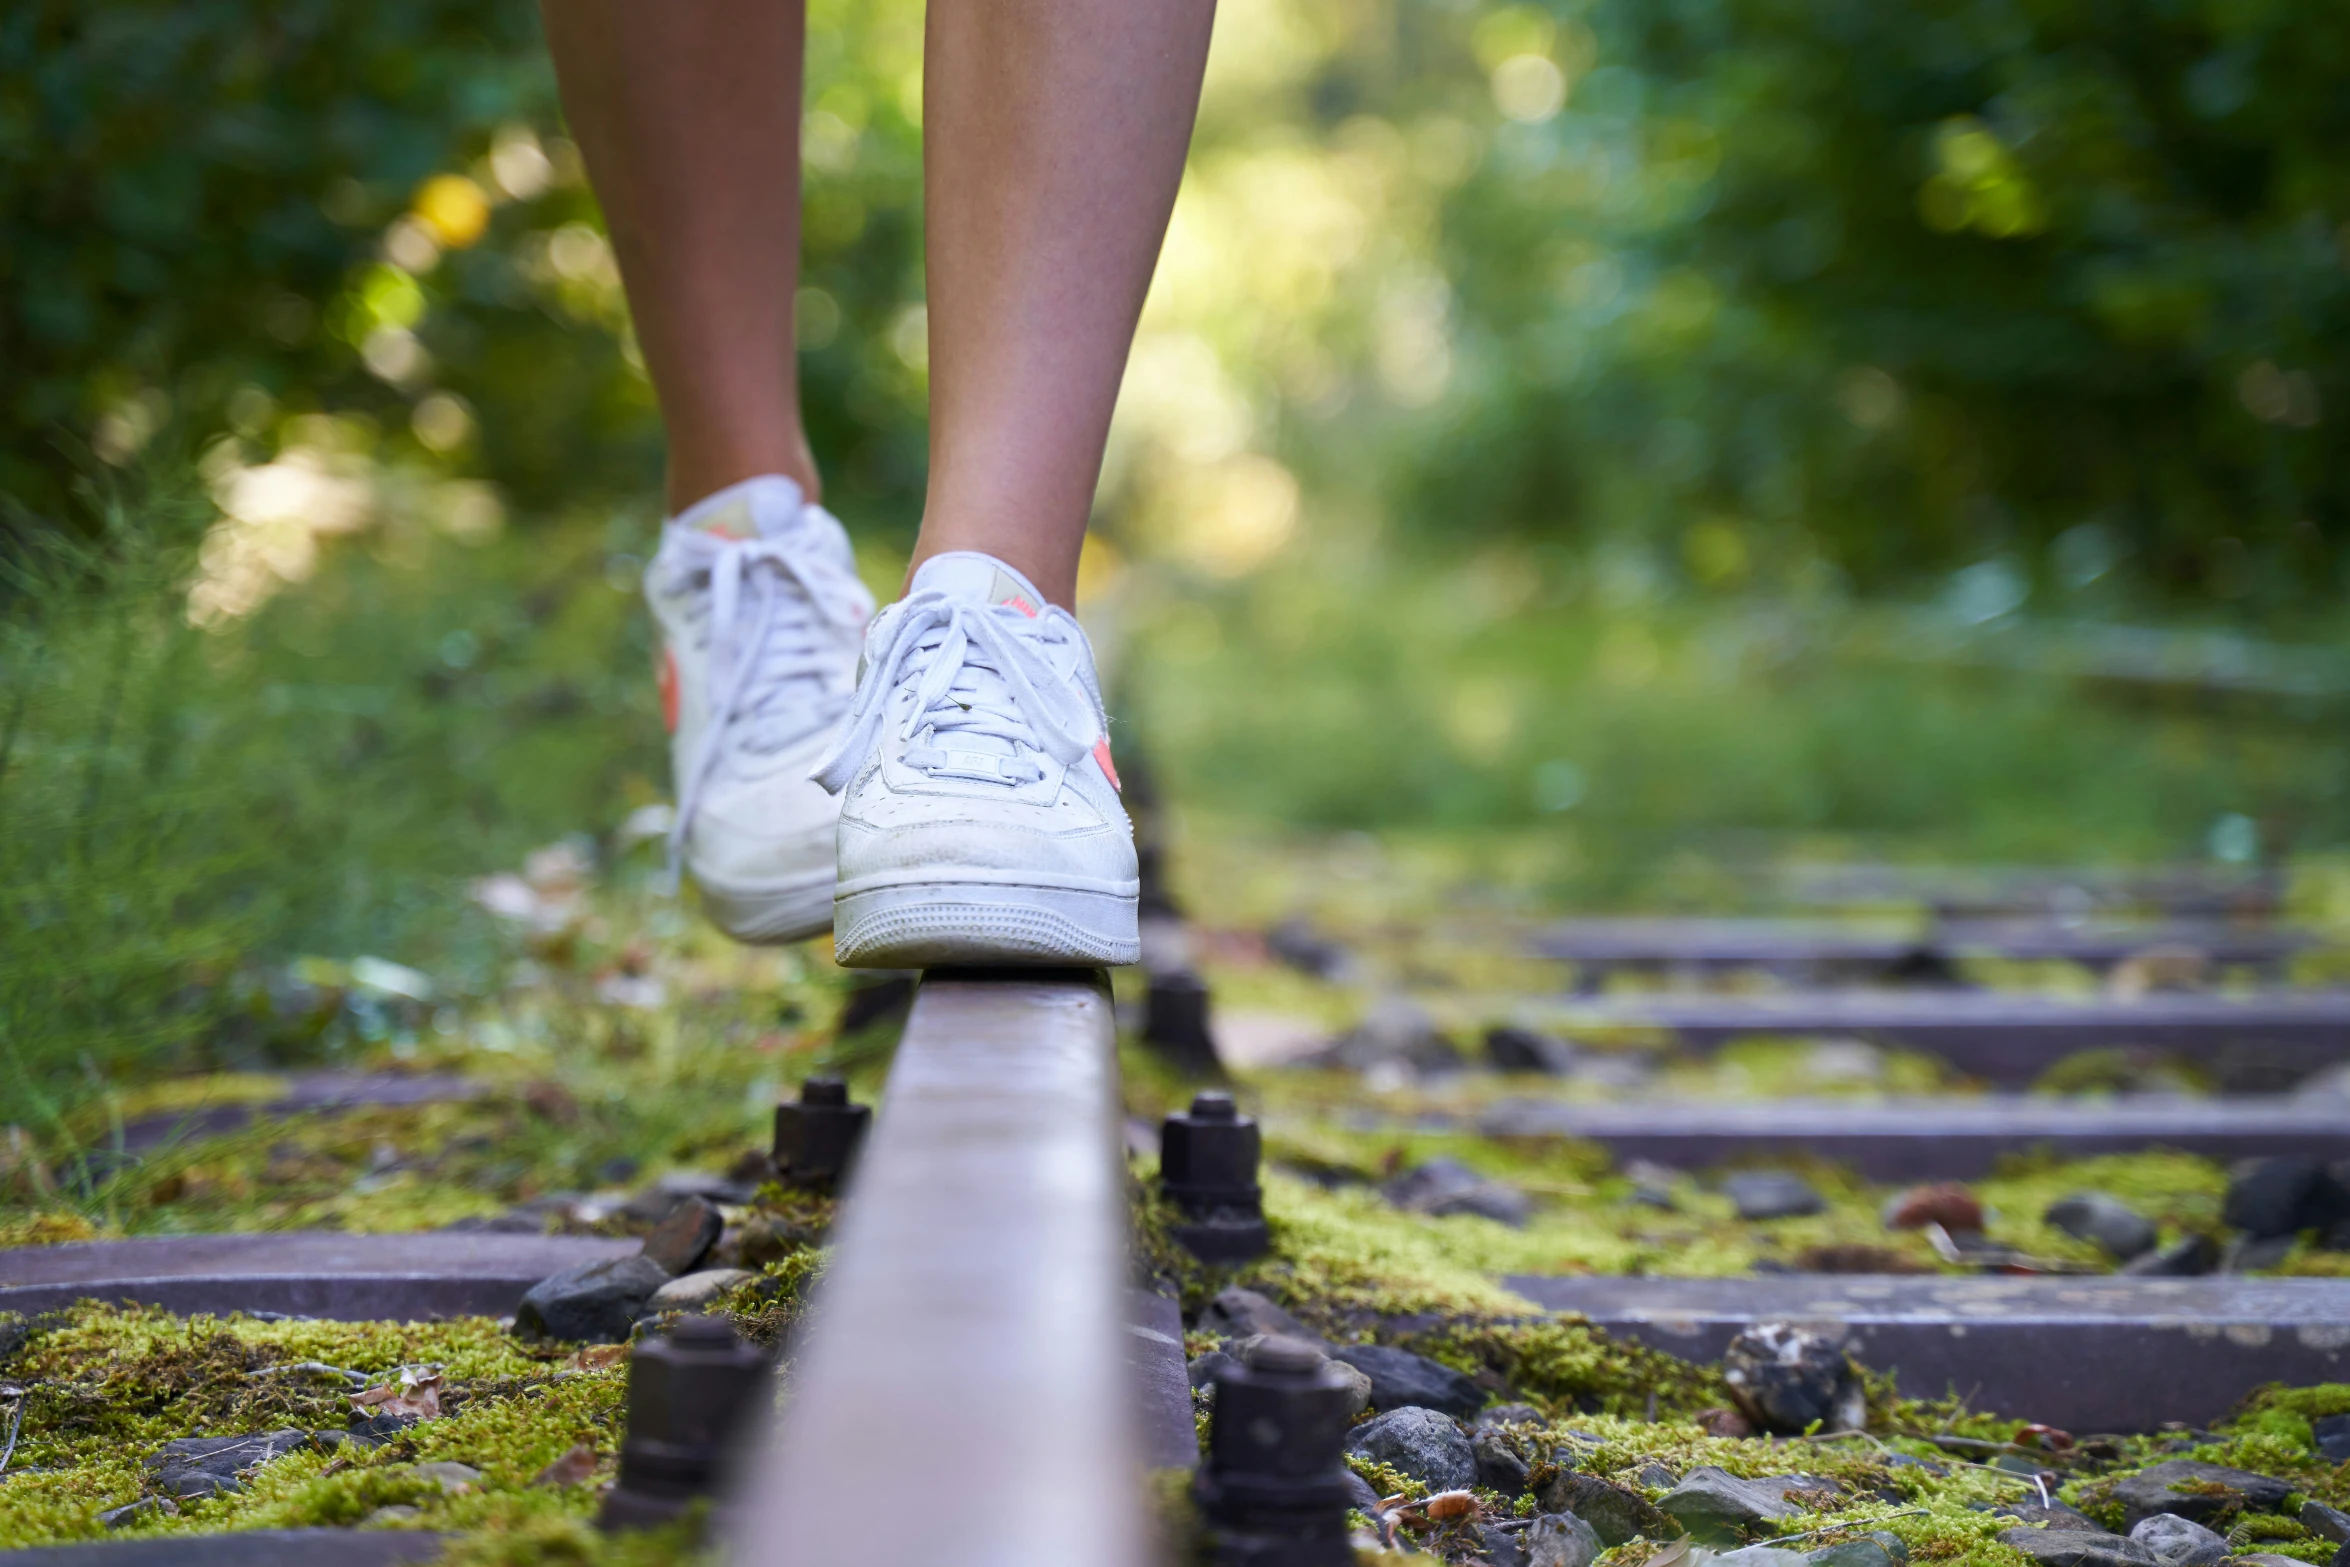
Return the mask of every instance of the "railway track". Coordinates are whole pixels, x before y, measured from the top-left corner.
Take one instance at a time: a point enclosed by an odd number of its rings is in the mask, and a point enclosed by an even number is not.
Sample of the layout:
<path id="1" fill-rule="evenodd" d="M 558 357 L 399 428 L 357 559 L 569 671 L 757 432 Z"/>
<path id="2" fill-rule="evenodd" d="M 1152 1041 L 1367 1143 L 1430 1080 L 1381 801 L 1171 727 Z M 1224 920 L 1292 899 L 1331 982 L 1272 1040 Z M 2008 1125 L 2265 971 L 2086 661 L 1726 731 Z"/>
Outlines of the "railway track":
<path id="1" fill-rule="evenodd" d="M 806 1324 L 794 1337 L 781 1412 L 739 1444 L 716 1516 L 733 1560 L 763 1566 L 961 1562 L 1027 1567 L 1144 1567 L 1166 1551 L 1143 1477 L 1201 1462 L 1178 1303 L 1136 1285 L 1112 1006 L 1102 977 L 1087 973 L 960 973 L 928 975 L 916 993 L 872 1134 L 862 1147 Z M 1505 1281 L 1522 1299 L 1696 1364 L 1715 1362 L 1741 1333 L 1767 1323 L 1809 1323 L 1908 1393 L 1951 1391 L 2051 1423 L 2116 1433 L 2208 1425 L 2257 1384 L 2350 1380 L 2350 1280 L 2229 1278 L 1514 1277 Z M 1478 1125 L 1491 1138 L 1572 1138 L 1687 1168 L 1801 1151 L 1889 1180 L 1976 1174 L 2011 1151 L 2089 1154 L 2163 1145 L 2218 1156 L 2350 1158 L 2350 1117 L 2280 1098 L 2079 1105 L 1999 1096 L 1970 1102 L 1585 1105 L 1533 1098 L 1494 1105 Z M 239 1311 L 357 1322 L 504 1314 L 547 1274 L 628 1255 L 631 1240 L 476 1233 L 392 1236 L 283 1233 L 102 1242 L 0 1252 L 0 1312 L 51 1313 L 84 1299 L 152 1305 L 185 1315 Z M 2328 994 L 2156 998 L 2133 1006 L 1915 990 L 1756 999 L 1674 996 L 1551 1002 L 1555 1022 L 1660 1025 L 1699 1047 L 1760 1033 L 1880 1036 L 1935 1048 L 1994 1081 L 2024 1081 L 2056 1051 L 2124 1036 L 2222 1064 L 2257 1057 L 2272 1076 L 2350 1057 L 2350 1004 Z M 228 1538 L 239 1566 L 420 1560 L 419 1535 L 292 1530 L 229 1536 L 174 1535 L 14 1552 L 29 1567 L 226 1567 Z M 1226 1398 L 1263 1397 L 1277 1414 L 1318 1396 L 1314 1359 L 1285 1370 L 1273 1357 L 1223 1372 Z M 905 1483 L 912 1442 L 956 1457 L 952 1492 Z M 1236 1459 L 1216 1448 L 1202 1493 L 1231 1512 Z M 1281 1414 L 1268 1427 L 1309 1448 L 1329 1435 Z M 1234 1554 L 1227 1561 L 1338 1562 L 1333 1554 Z M 320 1088 L 289 1108 L 333 1109 L 340 1101 Z M 1741 930 L 1742 951 L 1770 950 L 1767 935 Z"/>

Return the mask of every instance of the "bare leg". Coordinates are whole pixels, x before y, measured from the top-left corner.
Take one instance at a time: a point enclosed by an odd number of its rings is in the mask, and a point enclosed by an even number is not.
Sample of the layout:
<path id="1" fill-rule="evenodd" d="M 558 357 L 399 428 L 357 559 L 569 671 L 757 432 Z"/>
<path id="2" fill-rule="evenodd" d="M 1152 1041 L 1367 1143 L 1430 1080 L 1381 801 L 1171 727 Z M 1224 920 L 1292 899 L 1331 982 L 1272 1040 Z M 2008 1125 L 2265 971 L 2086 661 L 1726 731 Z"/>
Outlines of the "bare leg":
<path id="1" fill-rule="evenodd" d="M 668 502 L 672 512 L 745 477 L 783 472 L 815 495 L 818 479 L 800 417 L 792 321 L 799 255 L 799 152 L 804 10 L 796 0 L 546 0 L 542 6 L 568 118 L 602 203 L 669 438 Z"/>
<path id="2" fill-rule="evenodd" d="M 925 517 L 914 560 L 947 550 L 980 549 L 1019 567 L 1051 601 L 1069 606 L 1113 405 L 1174 198 L 1194 120 L 1214 0 L 932 0 L 926 21 L 925 154 L 931 401 L 931 460 Z"/>

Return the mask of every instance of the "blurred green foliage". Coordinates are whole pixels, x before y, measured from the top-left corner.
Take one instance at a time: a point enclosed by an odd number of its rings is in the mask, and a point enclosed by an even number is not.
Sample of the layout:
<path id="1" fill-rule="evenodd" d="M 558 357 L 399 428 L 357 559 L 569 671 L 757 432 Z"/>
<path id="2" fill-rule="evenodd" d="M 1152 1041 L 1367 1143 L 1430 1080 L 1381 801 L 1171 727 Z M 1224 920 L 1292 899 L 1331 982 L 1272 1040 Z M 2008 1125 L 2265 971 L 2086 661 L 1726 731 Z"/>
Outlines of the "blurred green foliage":
<path id="1" fill-rule="evenodd" d="M 2116 565 L 2169 600 L 2337 612 L 2349 539 L 2350 168 L 2339 154 L 2350 131 L 2350 13 L 2329 4 L 2042 0 L 1591 0 L 1481 13 L 1466 29 L 1506 122 L 1445 210 L 1445 268 L 1458 290 L 1462 393 L 1411 459 L 1422 515 L 1451 529 L 1642 532 L 1702 586 L 1736 587 L 1828 564 L 1866 589 L 2009 552 L 2054 585 L 2085 585 Z"/>
<path id="2" fill-rule="evenodd" d="M 31 0 L 0 22 L 0 365 L 0 493 L 43 519 L 58 519 L 91 442 L 116 453 L 177 416 L 190 431 L 217 428 L 236 389 L 349 391 L 356 355 L 330 331 L 324 313 L 384 221 L 458 147 L 546 100 L 545 72 L 528 64 L 532 12 L 520 2 L 353 7 L 328 0 L 118 0 L 98 6 Z"/>
<path id="3" fill-rule="evenodd" d="M 457 998 L 494 986 L 501 948 L 462 896 L 466 878 L 516 862 L 524 850 L 581 824 L 610 828 L 615 805 L 649 797 L 660 772 L 660 735 L 632 572 L 607 578 L 607 540 L 593 527 L 467 548 L 412 527 L 387 527 L 373 553 L 344 552 L 305 588 L 220 632 L 190 627 L 177 589 L 189 572 L 184 535 L 158 500 L 136 529 L 121 521 L 95 546 L 52 535 L 15 583 L 38 608 L 0 621 L 0 1020 L 0 1118 L 45 1126 L 119 1068 L 253 1067 L 303 1055 L 314 1023 L 283 1005 L 287 959 L 384 956 L 424 968 Z M 89 552 L 104 548 L 112 560 L 94 589 Z"/>
<path id="4" fill-rule="evenodd" d="M 1488 873 L 1544 897 L 1601 907 L 1736 893 L 1734 885 L 1693 873 L 1715 862 L 1882 855 L 1959 863 L 2092 864 L 2284 856 L 2350 839 L 2350 758 L 2339 743 L 2339 709 L 2276 701 L 2215 704 L 2183 689 L 2096 690 L 2047 667 L 1987 668 L 1892 656 L 1843 614 L 1814 609 L 1815 639 L 1787 639 L 1721 611 L 1633 596 L 1619 583 L 1520 547 L 1503 547 L 1453 569 L 1317 557 L 1268 569 L 1218 603 L 1178 603 L 1151 617 L 1128 661 L 1133 717 L 1161 751 L 1169 795 L 1208 822 L 1290 822 L 1381 831 L 1399 825 L 1494 837 L 1501 863 Z M 2218 825 L 2240 816 L 2243 843 L 2230 843 Z"/>
<path id="5" fill-rule="evenodd" d="M 2124 581 L 2202 605 L 2325 611 L 2339 601 L 2350 518 L 2350 445 L 2332 436 L 2350 403 L 2350 176 L 2338 154 L 2350 129 L 2350 18 L 2313 0 L 2083 5 L 2077 0 L 1672 0 L 1464 1 L 1235 0 L 1224 8 L 1198 148 L 1112 458 L 1105 518 L 1141 549 L 1206 517 L 1189 553 L 1228 573 L 1286 534 L 1266 472 L 1228 464 L 1232 441 L 1294 467 L 1316 509 L 1399 518 L 1440 539 L 1465 531 L 1644 547 L 1676 581 L 1713 591 L 1825 580 L 1877 590 L 1996 558 L 2052 588 Z M 74 482 L 157 442 L 190 455 L 229 428 L 264 457 L 287 420 L 320 409 L 372 419 L 390 455 L 493 481 L 520 516 L 653 484 L 659 434 L 591 197 L 559 124 L 530 6 L 356 8 L 318 0 L 117 0 L 77 7 L 37 0 L 0 21 L 0 479 L 18 529 L 75 515 Z M 902 537 L 920 505 L 924 379 L 919 251 L 919 7 L 820 0 L 811 8 L 802 323 L 808 413 L 839 511 Z"/>
<path id="6" fill-rule="evenodd" d="M 593 497 L 644 495 L 658 479 L 659 431 L 593 201 L 558 120 L 534 8 L 521 0 L 367 8 L 323 0 L 113 0 L 93 6 L 35 0 L 0 19 L 0 528 L 100 532 L 108 470 L 195 451 L 233 431 L 246 458 L 271 456 L 292 420 L 322 410 L 357 418 L 380 434 L 379 456 L 489 479 L 523 516 Z M 801 297 L 812 424 L 851 509 L 908 526 L 920 489 L 920 355 L 891 349 L 918 294 L 918 11 L 819 5 L 811 51 L 807 288 Z"/>

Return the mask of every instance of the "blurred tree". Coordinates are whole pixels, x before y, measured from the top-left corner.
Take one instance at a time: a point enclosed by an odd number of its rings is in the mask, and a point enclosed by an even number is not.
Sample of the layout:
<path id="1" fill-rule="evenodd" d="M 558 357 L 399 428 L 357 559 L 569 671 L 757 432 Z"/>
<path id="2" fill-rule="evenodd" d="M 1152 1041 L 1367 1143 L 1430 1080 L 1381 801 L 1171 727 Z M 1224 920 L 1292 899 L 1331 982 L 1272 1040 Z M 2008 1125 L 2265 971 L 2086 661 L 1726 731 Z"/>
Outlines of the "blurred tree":
<path id="1" fill-rule="evenodd" d="M 111 0 L 79 5 L 33 0 L 0 16 L 0 532 L 98 526 L 81 484 L 145 453 L 170 463 L 233 431 L 235 462 L 273 456 L 316 410 L 371 440 L 374 458 L 493 479 L 525 515 L 653 488 L 660 436 L 597 215 L 555 118 L 553 87 L 529 0 L 366 7 L 325 0 Z M 918 8 L 896 1 L 853 9 L 818 0 L 812 45 L 808 265 L 801 301 L 813 424 L 851 502 L 905 526 L 918 508 L 921 451 L 918 230 Z"/>
<path id="2" fill-rule="evenodd" d="M 1591 0 L 1591 4 L 1487 11 L 1468 31 L 1501 123 L 1487 159 L 1447 209 L 1447 251 L 1467 365 L 1441 439 L 1419 450 L 1423 514 L 1537 532 L 1646 528 L 1702 583 L 1824 558 L 1867 587 L 2012 552 L 2077 587 L 2126 562 L 2128 576 L 2180 595 L 2324 608 L 2338 603 L 2350 533 L 2350 358 L 2350 96 L 2350 12 L 2291 0 L 2125 5 L 2065 0 Z"/>
<path id="3" fill-rule="evenodd" d="M 0 490 L 14 502 L 15 525 L 63 518 L 74 472 L 92 458 L 119 463 L 164 428 L 216 428 L 240 386 L 283 397 L 303 388 L 329 394 L 361 370 L 351 347 L 334 339 L 326 308 L 387 221 L 459 146 L 484 141 L 493 125 L 544 109 L 548 86 L 528 47 L 536 22 L 525 0 L 367 7 L 322 0 L 116 0 L 90 5 L 31 0 L 0 18 L 0 390 Z"/>

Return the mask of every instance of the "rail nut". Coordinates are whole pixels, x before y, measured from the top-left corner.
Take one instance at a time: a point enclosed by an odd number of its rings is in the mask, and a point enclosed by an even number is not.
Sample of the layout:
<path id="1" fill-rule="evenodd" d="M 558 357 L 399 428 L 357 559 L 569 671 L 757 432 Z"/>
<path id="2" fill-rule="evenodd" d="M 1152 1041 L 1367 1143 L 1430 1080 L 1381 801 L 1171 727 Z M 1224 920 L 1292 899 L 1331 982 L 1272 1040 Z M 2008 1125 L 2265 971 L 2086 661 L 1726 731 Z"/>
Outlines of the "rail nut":
<path id="1" fill-rule="evenodd" d="M 1262 1254 L 1270 1246 L 1257 1174 L 1262 1138 L 1255 1122 L 1239 1113 L 1229 1093 L 1209 1091 L 1197 1094 L 1189 1110 L 1167 1116 L 1162 1127 L 1160 1187 L 1186 1220 L 1170 1228 L 1176 1240 L 1204 1261 L 1218 1263 L 1243 1261 Z"/>
<path id="2" fill-rule="evenodd" d="M 618 1483 L 606 1499 L 598 1523 L 606 1531 L 657 1526 L 674 1520 L 698 1499 L 711 1495 L 734 1435 L 769 1387 L 766 1356 L 741 1338 L 724 1317 L 684 1317 L 668 1334 L 641 1344 L 630 1361 L 626 1427 Z"/>
<path id="3" fill-rule="evenodd" d="M 1351 1496 L 1343 1450 L 1353 1408 L 1349 1382 L 1313 1345 L 1278 1336 L 1259 1339 L 1242 1360 L 1223 1367 L 1217 1378 L 1206 1464 L 1193 1489 L 1209 1527 L 1213 1559 L 1222 1567 L 1350 1567 L 1354 1559 L 1346 1525 Z"/>
<path id="4" fill-rule="evenodd" d="M 846 1181 L 869 1124 L 871 1108 L 850 1103 L 845 1084 L 834 1078 L 812 1077 L 803 1082 L 799 1099 L 776 1107 L 772 1159 L 785 1184 L 811 1190 L 833 1190 Z"/>
<path id="5" fill-rule="evenodd" d="M 1142 1033 L 1143 1041 L 1178 1069 L 1194 1078 L 1222 1079 L 1226 1075 L 1210 1029 L 1210 989 L 1198 974 L 1184 967 L 1151 971 L 1146 992 Z"/>

